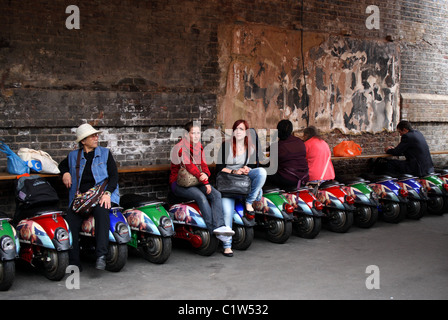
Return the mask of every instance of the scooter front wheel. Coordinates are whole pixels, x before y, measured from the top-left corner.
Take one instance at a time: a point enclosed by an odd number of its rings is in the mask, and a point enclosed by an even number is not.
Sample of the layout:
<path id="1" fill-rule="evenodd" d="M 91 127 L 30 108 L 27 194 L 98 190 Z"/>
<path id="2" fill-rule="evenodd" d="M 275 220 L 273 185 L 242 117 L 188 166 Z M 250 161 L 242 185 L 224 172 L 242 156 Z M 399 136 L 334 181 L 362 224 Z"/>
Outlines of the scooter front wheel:
<path id="1" fill-rule="evenodd" d="M 320 217 L 304 216 L 299 216 L 297 220 L 298 221 L 293 223 L 294 230 L 297 234 L 300 237 L 308 239 L 312 239 L 316 237 L 320 232 L 321 230 L 322 222 Z"/>
<path id="2" fill-rule="evenodd" d="M 128 251 L 128 245 L 126 244 L 110 243 L 109 246 L 109 251 L 106 260 L 106 270 L 113 272 L 119 272 L 125 265 L 127 261 Z"/>
<path id="3" fill-rule="evenodd" d="M 407 207 L 407 213 L 406 217 L 410 219 L 418 220 L 419 219 L 426 213 L 427 209 L 427 205 L 426 201 L 412 200 L 408 202 Z"/>
<path id="4" fill-rule="evenodd" d="M 407 208 L 405 204 L 401 204 L 394 202 L 386 202 L 382 204 L 382 219 L 387 222 L 392 223 L 398 223 L 403 220 L 406 216 Z"/>
<path id="5" fill-rule="evenodd" d="M 332 212 L 329 218 L 328 224 L 331 231 L 338 233 L 344 233 L 348 231 L 351 227 L 352 226 L 354 221 L 354 217 L 353 212 L 349 211 L 345 211 L 337 210 L 339 211 Z"/>
<path id="6" fill-rule="evenodd" d="M 6 261 L 0 262 L 0 291 L 7 291 L 12 286 L 15 276 L 15 261 L 13 260 L 9 260 L 11 261 Z"/>
<path id="7" fill-rule="evenodd" d="M 194 249 L 197 254 L 204 256 L 209 256 L 213 254 L 217 249 L 219 244 L 219 240 L 213 235 L 211 235 L 209 231 L 204 230 L 200 229 L 194 231 L 194 234 L 198 235 L 201 239 L 202 243 L 200 247 Z"/>
<path id="8" fill-rule="evenodd" d="M 269 221 L 268 220 L 267 239 L 270 241 L 274 243 L 278 243 L 280 244 L 285 242 L 288 240 L 292 233 L 292 223 L 293 222 L 284 220 L 278 219 L 273 219 Z"/>
<path id="9" fill-rule="evenodd" d="M 356 213 L 354 217 L 354 221 L 355 225 L 361 228 L 369 228 L 373 226 L 376 222 L 378 219 L 378 210 L 379 209 L 368 206 L 360 206 L 356 208 Z"/>
<path id="10" fill-rule="evenodd" d="M 43 263 L 44 273 L 46 277 L 50 280 L 55 281 L 60 281 L 64 277 L 66 273 L 66 269 L 69 264 L 69 256 L 68 251 L 59 252 L 53 249 L 48 249 L 43 252 Z"/>
<path id="11" fill-rule="evenodd" d="M 428 206 L 428 211 L 430 214 L 439 215 L 443 214 L 444 202 L 444 200 L 442 196 L 431 196 L 429 197 Z"/>
<path id="12" fill-rule="evenodd" d="M 139 248 L 143 256 L 147 261 L 158 264 L 162 264 L 167 261 L 171 253 L 172 249 L 172 243 L 171 238 L 167 237 L 153 236 L 146 237 L 144 245 Z"/>
<path id="13" fill-rule="evenodd" d="M 251 244 L 254 238 L 254 231 L 253 227 L 245 227 L 241 225 L 235 225 L 235 223 L 233 229 L 235 232 L 235 234 L 232 239 L 232 248 L 238 250 L 245 250 L 250 247 Z"/>

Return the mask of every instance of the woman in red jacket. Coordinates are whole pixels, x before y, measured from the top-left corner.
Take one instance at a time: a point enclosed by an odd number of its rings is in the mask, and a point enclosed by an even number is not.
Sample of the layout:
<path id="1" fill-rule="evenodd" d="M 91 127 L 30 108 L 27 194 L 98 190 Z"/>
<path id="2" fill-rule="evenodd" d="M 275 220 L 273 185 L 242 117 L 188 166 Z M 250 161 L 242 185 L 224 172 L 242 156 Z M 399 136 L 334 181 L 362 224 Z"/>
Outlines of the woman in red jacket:
<path id="1" fill-rule="evenodd" d="M 209 180 L 210 172 L 204 156 L 203 148 L 200 142 L 201 134 L 199 126 L 194 126 L 194 122 L 188 122 L 184 128 L 187 133 L 175 147 L 172 152 L 173 158 L 171 160 L 171 171 L 169 181 L 172 192 L 177 196 L 196 201 L 199 207 L 205 222 L 210 232 L 216 234 L 221 241 L 222 236 L 232 236 L 235 232 L 225 225 L 223 216 L 221 195 L 220 192 L 210 185 Z M 182 165 L 185 166 L 186 170 L 195 176 L 200 181 L 200 185 L 189 187 L 182 187 L 177 184 L 178 173 Z M 201 169 L 198 168 L 199 163 Z"/>

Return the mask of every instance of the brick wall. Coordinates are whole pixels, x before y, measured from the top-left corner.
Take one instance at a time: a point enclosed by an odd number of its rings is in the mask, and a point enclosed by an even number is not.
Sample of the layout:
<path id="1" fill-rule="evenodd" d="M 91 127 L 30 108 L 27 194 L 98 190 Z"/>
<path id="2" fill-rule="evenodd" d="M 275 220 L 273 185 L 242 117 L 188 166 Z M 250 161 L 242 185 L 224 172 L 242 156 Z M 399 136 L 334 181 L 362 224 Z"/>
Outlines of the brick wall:
<path id="1" fill-rule="evenodd" d="M 448 46 L 446 39 L 448 24 L 445 20 L 448 10 L 444 0 L 344 1 L 318 0 L 239 0 L 179 1 L 169 0 L 85 1 L 74 3 L 66 1 L 12 0 L 0 3 L 0 138 L 17 151 L 21 146 L 48 151 L 58 162 L 73 148 L 74 130 L 81 123 L 90 122 L 103 131 L 102 144 L 111 148 L 120 166 L 168 163 L 168 153 L 175 141 L 170 141 L 169 137 L 173 129 L 192 119 L 200 118 L 206 125 L 214 126 L 219 108 L 218 94 L 225 88 L 220 88 L 219 49 L 218 27 L 223 24 L 240 23 L 259 24 L 282 28 L 334 34 L 378 41 L 394 41 L 400 49 L 400 90 L 402 94 L 432 94 L 433 106 L 440 116 L 420 120 L 420 114 L 425 102 L 402 104 L 407 116 L 422 128 L 433 149 L 448 149 L 448 143 L 442 134 L 447 131 L 446 103 L 438 97 L 448 94 Z M 166 187 L 166 174 L 156 174 L 120 176 L 123 191 L 133 191 L 162 196 Z M 365 153 L 379 152 L 382 142 L 398 142 L 396 134 L 386 132 L 374 135 L 365 133 L 348 137 L 336 132 L 327 136 L 331 146 L 344 139 L 360 140 Z M 366 6 L 374 4 L 380 9 L 380 29 L 366 29 Z M 76 4 L 80 11 L 80 29 L 67 30 L 65 21 L 69 15 L 65 11 L 70 4 Z M 0 208 L 11 212 L 10 182 L 0 182 Z M 6 167 L 6 158 L 0 153 L 0 171 Z M 362 170 L 364 164 L 357 166 Z"/>

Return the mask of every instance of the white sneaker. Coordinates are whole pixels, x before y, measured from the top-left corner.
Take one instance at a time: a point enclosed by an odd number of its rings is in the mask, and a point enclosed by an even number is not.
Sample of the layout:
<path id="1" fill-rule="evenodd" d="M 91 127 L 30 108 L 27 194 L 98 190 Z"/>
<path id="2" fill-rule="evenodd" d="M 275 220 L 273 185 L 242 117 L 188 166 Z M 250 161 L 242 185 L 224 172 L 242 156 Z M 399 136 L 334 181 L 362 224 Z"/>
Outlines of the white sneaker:
<path id="1" fill-rule="evenodd" d="M 235 233 L 232 229 L 227 226 L 221 226 L 221 227 L 214 229 L 213 232 L 214 234 L 228 236 L 233 236 Z"/>

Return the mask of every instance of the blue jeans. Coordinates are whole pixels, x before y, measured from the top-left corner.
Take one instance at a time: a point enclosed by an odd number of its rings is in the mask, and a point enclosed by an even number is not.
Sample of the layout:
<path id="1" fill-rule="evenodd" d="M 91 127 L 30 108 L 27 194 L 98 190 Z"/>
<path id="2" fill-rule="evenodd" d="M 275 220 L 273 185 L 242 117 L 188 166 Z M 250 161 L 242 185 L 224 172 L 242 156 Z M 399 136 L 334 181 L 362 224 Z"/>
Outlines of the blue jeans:
<path id="1" fill-rule="evenodd" d="M 261 200 L 262 194 L 262 188 L 264 185 L 267 177 L 267 173 L 265 169 L 260 167 L 261 168 L 255 168 L 250 170 L 248 174 L 251 180 L 251 191 L 249 195 L 248 195 L 246 199 L 246 203 L 251 204 L 255 201 L 257 201 Z"/>
<path id="2" fill-rule="evenodd" d="M 211 233 L 213 234 L 213 230 L 217 228 L 225 225 L 223 215 L 222 206 L 221 193 L 213 187 L 211 187 L 212 190 L 210 194 L 206 195 L 206 187 L 203 185 L 192 187 L 184 188 L 186 187 L 181 187 L 176 184 L 173 189 L 173 193 L 177 196 L 182 197 L 188 199 L 194 200 L 198 205 L 206 225 Z"/>
<path id="3" fill-rule="evenodd" d="M 232 228 L 235 204 L 236 199 L 232 198 L 223 197 L 222 200 L 222 204 L 224 219 L 225 225 L 229 227 L 230 228 Z M 229 240 L 223 242 L 223 247 L 224 249 L 228 248 L 231 248 L 232 239 L 233 238 L 229 237 Z"/>
<path id="4" fill-rule="evenodd" d="M 261 200 L 263 194 L 262 189 L 266 180 L 267 176 L 266 170 L 263 168 L 256 168 L 250 170 L 248 174 L 251 180 L 251 190 L 250 194 L 246 198 L 245 202 L 251 204 L 255 201 Z M 232 228 L 234 212 L 235 212 L 235 203 L 236 199 L 232 198 L 222 197 L 222 206 L 224 217 L 224 221 L 226 226 Z M 223 248 L 225 249 L 231 247 L 231 240 L 223 242 Z"/>

